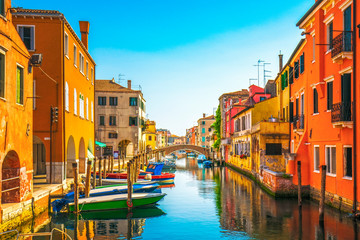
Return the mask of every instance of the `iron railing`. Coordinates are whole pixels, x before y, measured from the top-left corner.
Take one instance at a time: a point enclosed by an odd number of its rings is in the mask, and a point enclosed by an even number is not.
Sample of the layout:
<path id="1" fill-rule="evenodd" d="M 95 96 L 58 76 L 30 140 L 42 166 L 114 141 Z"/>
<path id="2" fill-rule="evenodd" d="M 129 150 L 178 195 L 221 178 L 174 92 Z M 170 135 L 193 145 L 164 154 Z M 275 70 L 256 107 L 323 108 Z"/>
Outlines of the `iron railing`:
<path id="1" fill-rule="evenodd" d="M 351 52 L 352 50 L 352 34 L 350 31 L 346 31 L 344 32 L 343 32 L 334 38 L 332 44 L 331 57 L 333 58 L 343 52 Z"/>
<path id="2" fill-rule="evenodd" d="M 295 115 L 293 118 L 293 127 L 294 131 L 296 129 L 304 129 L 304 115 L 302 114 L 300 115 Z"/>
<path id="3" fill-rule="evenodd" d="M 339 122 L 352 121 L 352 102 L 338 102 L 340 103 L 333 104 L 331 110 L 331 119 L 333 123 L 335 122 Z"/>

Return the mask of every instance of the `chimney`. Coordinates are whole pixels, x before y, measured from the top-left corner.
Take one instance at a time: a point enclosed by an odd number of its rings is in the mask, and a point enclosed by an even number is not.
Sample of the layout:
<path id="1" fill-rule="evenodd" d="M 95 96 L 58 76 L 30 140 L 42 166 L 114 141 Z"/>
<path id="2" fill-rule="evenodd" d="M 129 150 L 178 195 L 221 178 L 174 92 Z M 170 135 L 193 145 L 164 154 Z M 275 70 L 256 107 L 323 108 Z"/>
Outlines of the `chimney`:
<path id="1" fill-rule="evenodd" d="M 81 36 L 81 40 L 84 45 L 86 48 L 87 50 L 88 48 L 88 39 L 89 29 L 90 25 L 88 21 L 79 21 Z"/>
<path id="2" fill-rule="evenodd" d="M 203 118 L 207 117 L 206 116 L 205 112 L 204 114 L 203 112 Z"/>
<path id="3" fill-rule="evenodd" d="M 130 89 L 131 89 L 131 80 L 128 80 L 127 83 L 127 88 Z"/>
<path id="4" fill-rule="evenodd" d="M 283 53 L 282 55 L 280 50 L 279 59 L 279 73 L 282 71 L 283 67 Z"/>

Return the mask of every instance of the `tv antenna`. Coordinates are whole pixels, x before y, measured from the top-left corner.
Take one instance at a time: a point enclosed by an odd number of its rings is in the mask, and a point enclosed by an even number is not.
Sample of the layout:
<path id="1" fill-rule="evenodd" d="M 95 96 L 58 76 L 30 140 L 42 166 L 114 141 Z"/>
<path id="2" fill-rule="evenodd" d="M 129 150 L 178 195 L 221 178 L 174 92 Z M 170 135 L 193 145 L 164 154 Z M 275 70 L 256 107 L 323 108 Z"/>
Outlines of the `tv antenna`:
<path id="1" fill-rule="evenodd" d="M 118 76 L 118 84 L 121 85 L 121 81 L 125 81 L 125 79 L 121 77 L 125 76 L 125 75 L 120 73 Z"/>

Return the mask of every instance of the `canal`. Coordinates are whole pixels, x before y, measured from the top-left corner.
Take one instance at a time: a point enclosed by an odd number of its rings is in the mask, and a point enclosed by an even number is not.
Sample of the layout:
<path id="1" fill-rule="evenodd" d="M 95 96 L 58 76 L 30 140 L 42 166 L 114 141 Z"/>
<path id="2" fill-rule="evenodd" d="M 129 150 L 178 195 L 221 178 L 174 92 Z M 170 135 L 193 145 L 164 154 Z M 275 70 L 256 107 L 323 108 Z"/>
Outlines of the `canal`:
<path id="1" fill-rule="evenodd" d="M 156 207 L 134 210 L 132 214 L 118 211 L 93 214 L 82 214 L 77 222 L 72 215 L 60 215 L 49 217 L 46 213 L 32 223 L 31 229 L 41 231 L 48 231 L 54 227 L 65 231 L 75 239 L 161 239 L 161 238 L 178 240 L 191 239 L 324 239 L 330 240 L 339 239 L 358 239 L 358 225 L 344 214 L 330 208 L 326 209 L 324 227 L 318 225 L 318 204 L 310 201 L 305 201 L 301 210 L 297 207 L 297 199 L 274 199 L 257 186 L 254 182 L 234 171 L 225 167 L 203 168 L 195 160 L 187 159 L 181 159 L 177 161 L 178 168 L 176 172 L 175 184 L 162 189 L 167 195 Z"/>

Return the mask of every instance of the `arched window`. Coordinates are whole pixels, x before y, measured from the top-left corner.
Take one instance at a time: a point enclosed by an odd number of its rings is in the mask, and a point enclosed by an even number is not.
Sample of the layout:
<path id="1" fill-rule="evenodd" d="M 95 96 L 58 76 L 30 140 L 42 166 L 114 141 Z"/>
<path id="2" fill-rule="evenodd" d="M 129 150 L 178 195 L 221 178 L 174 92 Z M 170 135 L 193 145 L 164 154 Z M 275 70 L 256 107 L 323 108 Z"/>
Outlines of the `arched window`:
<path id="1" fill-rule="evenodd" d="M 68 111 L 69 111 L 69 89 L 68 84 L 69 83 L 65 82 L 65 110 Z"/>
<path id="2" fill-rule="evenodd" d="M 77 115 L 77 92 L 75 87 L 74 90 L 74 114 Z"/>

